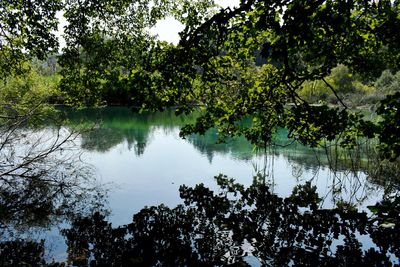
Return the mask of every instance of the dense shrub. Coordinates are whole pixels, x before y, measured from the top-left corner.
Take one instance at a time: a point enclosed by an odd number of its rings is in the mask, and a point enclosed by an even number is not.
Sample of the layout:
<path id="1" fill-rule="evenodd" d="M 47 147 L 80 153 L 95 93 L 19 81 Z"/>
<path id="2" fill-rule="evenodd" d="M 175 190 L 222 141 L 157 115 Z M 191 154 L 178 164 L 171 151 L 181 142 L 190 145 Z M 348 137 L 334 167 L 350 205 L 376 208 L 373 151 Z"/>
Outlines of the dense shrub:
<path id="1" fill-rule="evenodd" d="M 325 77 L 325 81 L 334 89 L 338 96 L 342 98 L 345 103 L 351 107 L 368 105 L 370 106 L 374 106 L 387 95 L 399 91 L 400 87 L 400 71 L 394 74 L 389 70 L 385 70 L 377 80 L 369 82 L 362 81 L 350 72 L 348 67 L 339 64 L 337 67 L 333 68 L 329 76 Z M 300 96 L 313 103 L 326 102 L 332 104 L 338 104 L 338 100 L 331 88 L 322 80 L 315 80 L 313 81 L 305 81 L 299 93 Z"/>
<path id="2" fill-rule="evenodd" d="M 33 111 L 38 114 L 45 113 L 51 109 L 50 105 L 45 105 L 52 99 L 60 95 L 57 86 L 59 78 L 55 75 L 47 76 L 40 75 L 36 69 L 30 66 L 27 66 L 26 70 L 23 74 L 9 76 L 4 80 L 0 82 L 0 112 L 4 118 L 12 118 L 33 112 Z"/>
<path id="3" fill-rule="evenodd" d="M 381 93 L 387 94 L 391 94 L 394 93 L 400 89 L 400 71 L 394 74 L 389 70 L 384 70 L 386 71 L 383 71 L 380 77 L 376 80 L 374 84 L 377 90 Z"/>

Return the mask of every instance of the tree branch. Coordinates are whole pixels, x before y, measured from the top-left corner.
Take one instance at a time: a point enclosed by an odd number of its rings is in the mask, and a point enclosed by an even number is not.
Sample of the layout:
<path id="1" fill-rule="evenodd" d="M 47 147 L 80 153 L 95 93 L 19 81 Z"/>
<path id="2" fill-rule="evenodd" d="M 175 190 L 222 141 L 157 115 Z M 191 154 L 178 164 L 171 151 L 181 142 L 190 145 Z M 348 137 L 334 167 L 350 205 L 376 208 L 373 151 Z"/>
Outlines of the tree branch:
<path id="1" fill-rule="evenodd" d="M 63 145 L 70 141 L 75 139 L 78 135 L 74 132 L 69 133 L 66 137 L 59 142 L 59 131 L 56 140 L 46 149 L 38 154 L 31 157 L 28 156 L 24 158 L 24 162 L 23 162 L 8 170 L 4 171 L 0 173 L 0 177 L 6 176 L 9 175 L 19 175 L 17 174 L 12 174 L 15 172 L 45 158 L 56 151 L 57 151 L 62 148 Z"/>
<path id="2" fill-rule="evenodd" d="M 348 109 L 347 105 L 346 105 L 338 95 L 334 88 L 324 79 L 326 78 L 322 78 L 322 80 L 330 89 L 334 94 L 335 96 L 341 104 L 345 109 Z"/>

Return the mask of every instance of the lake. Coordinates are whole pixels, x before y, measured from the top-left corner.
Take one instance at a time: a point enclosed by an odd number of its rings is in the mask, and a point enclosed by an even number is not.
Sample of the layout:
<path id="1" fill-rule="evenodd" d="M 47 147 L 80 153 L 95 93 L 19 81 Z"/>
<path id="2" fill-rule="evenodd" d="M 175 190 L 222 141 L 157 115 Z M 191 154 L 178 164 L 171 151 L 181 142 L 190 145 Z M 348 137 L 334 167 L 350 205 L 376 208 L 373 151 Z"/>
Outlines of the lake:
<path id="1" fill-rule="evenodd" d="M 222 173 L 247 186 L 253 182 L 253 177 L 258 172 L 266 172 L 266 181 L 279 196 L 289 196 L 294 186 L 310 181 L 317 186 L 319 194 L 325 198 L 324 205 L 330 208 L 340 200 L 363 208 L 378 201 L 383 192 L 381 186 L 369 182 L 362 170 L 336 169 L 331 169 L 324 151 L 307 148 L 299 144 L 287 145 L 291 142 L 286 138 L 287 132 L 281 129 L 277 133 L 276 142 L 280 145 L 266 150 L 256 149 L 243 138 L 228 140 L 224 143 L 217 145 L 218 134 L 214 131 L 207 132 L 205 136 L 191 135 L 185 139 L 179 138 L 179 130 L 185 123 L 194 121 L 194 117 L 176 117 L 173 112 L 168 112 L 153 114 L 133 114 L 126 108 L 105 108 L 94 110 L 83 110 L 68 114 L 69 122 L 75 126 L 81 123 L 93 125 L 94 130 L 82 134 L 80 142 L 85 161 L 95 167 L 97 175 L 105 183 L 112 182 L 115 187 L 110 194 L 111 219 L 116 223 L 127 223 L 131 219 L 131 215 L 145 206 L 156 205 L 163 203 L 169 206 L 174 206 L 180 202 L 177 194 L 180 184 L 192 185 L 203 183 L 216 190 L 215 176 Z"/>
<path id="2" fill-rule="evenodd" d="M 358 165 L 364 158 L 352 161 L 350 157 L 333 156 L 322 149 L 310 149 L 287 139 L 287 132 L 283 129 L 278 129 L 274 141 L 275 145 L 264 149 L 257 149 L 243 138 L 231 139 L 217 145 L 218 132 L 211 130 L 203 136 L 195 135 L 188 136 L 184 139 L 179 137 L 179 129 L 187 123 L 194 122 L 197 115 L 177 116 L 171 111 L 156 113 L 135 114 L 125 108 L 115 107 L 93 109 L 63 110 L 66 120 L 62 128 L 65 133 L 77 128 L 81 133 L 74 143 L 78 152 L 81 164 L 89 167 L 97 185 L 107 191 L 102 201 L 109 212 L 107 219 L 114 226 L 131 224 L 133 216 L 145 207 L 156 206 L 163 204 L 171 208 L 183 203 L 178 190 L 182 184 L 191 187 L 201 183 L 215 192 L 223 191 L 217 184 L 215 176 L 222 174 L 234 179 L 238 183 L 248 187 L 254 183 L 254 177 L 258 175 L 258 182 L 268 185 L 268 191 L 282 198 L 289 198 L 295 186 L 308 183 L 312 186 L 316 186 L 316 191 L 321 199 L 318 205 L 319 209 L 330 209 L 338 206 L 355 208 L 371 214 L 367 206 L 374 205 L 381 200 L 385 189 L 379 182 L 373 181 L 366 171 Z M 68 224 L 61 222 L 61 224 L 49 224 L 38 234 L 29 234 L 35 238 L 46 237 L 46 247 L 51 248 L 46 257 L 48 259 L 63 260 L 66 256 L 66 246 L 58 230 L 62 228 L 68 228 Z M 360 235 L 364 247 L 376 247 L 370 239 Z M 258 261 L 250 258 L 247 262 L 254 266 L 260 265 Z M 392 260 L 396 257 L 390 254 Z"/>

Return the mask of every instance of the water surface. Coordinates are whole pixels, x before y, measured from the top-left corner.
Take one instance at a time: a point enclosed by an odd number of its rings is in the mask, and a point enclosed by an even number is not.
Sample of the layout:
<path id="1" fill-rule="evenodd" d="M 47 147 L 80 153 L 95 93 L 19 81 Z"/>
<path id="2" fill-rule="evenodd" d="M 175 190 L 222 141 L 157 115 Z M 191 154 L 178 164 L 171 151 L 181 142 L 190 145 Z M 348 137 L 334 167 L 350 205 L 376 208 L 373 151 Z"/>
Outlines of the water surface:
<path id="1" fill-rule="evenodd" d="M 158 205 L 162 203 L 172 207 L 181 202 L 177 191 L 180 185 L 192 185 L 203 183 L 211 188 L 217 188 L 213 177 L 221 173 L 233 178 L 241 184 L 250 185 L 253 181 L 253 176 L 260 172 L 265 175 L 266 181 L 277 194 L 283 197 L 290 195 L 294 186 L 309 181 L 318 188 L 318 193 L 325 199 L 323 206 L 332 207 L 339 201 L 363 208 L 374 203 L 381 197 L 382 188 L 374 183 L 370 183 L 362 170 L 337 169 L 332 170 L 324 151 L 308 148 L 289 141 L 285 130 L 279 129 L 275 138 L 276 146 L 265 149 L 257 149 L 243 138 L 237 138 L 217 145 L 218 133 L 211 129 L 205 136 L 191 135 L 183 139 L 179 137 L 179 129 L 186 123 L 194 122 L 196 115 L 176 117 L 172 111 L 161 113 L 135 114 L 124 108 L 104 108 L 102 109 L 87 109 L 68 112 L 69 127 L 94 128 L 82 133 L 80 146 L 84 154 L 84 160 L 95 167 L 97 174 L 104 183 L 112 183 L 109 201 L 112 221 L 119 224 L 130 222 L 132 215 L 145 206 Z"/>
<path id="2" fill-rule="evenodd" d="M 198 184 L 203 184 L 217 193 L 221 191 L 214 177 L 220 174 L 224 174 L 247 187 L 253 184 L 256 176 L 258 183 L 266 184 L 270 192 L 282 198 L 290 197 L 294 187 L 309 182 L 311 186 L 316 186 L 318 195 L 322 198 L 318 208 L 350 207 L 369 212 L 366 207 L 382 199 L 384 188 L 375 181 L 357 164 L 364 159 L 362 155 L 359 161 L 351 157 L 345 158 L 335 157 L 323 149 L 310 149 L 287 139 L 287 131 L 278 128 L 274 141 L 274 145 L 263 149 L 256 148 L 243 138 L 230 139 L 223 143 L 217 144 L 218 134 L 215 130 L 208 131 L 204 136 L 192 135 L 182 139 L 178 133 L 183 124 L 195 122 L 196 114 L 188 116 L 175 116 L 173 112 L 134 114 L 129 109 L 117 107 L 75 110 L 69 109 L 61 110 L 66 119 L 61 129 L 66 133 L 77 130 L 81 133 L 74 143 L 80 163 L 90 168 L 97 184 L 108 190 L 105 207 L 111 212 L 106 219 L 115 226 L 132 223 L 132 216 L 147 206 L 156 206 L 163 204 L 172 208 L 183 202 L 179 195 L 179 189 L 182 184 L 192 187 Z M 68 228 L 68 222 L 59 224 L 49 224 L 42 229 L 52 228 L 36 235 L 24 234 L 34 240 L 46 238 L 47 259 L 66 260 L 66 247 L 59 233 L 59 228 Z M 374 247 L 370 238 L 360 235 L 364 247 Z M 47 135 L 52 135 L 52 125 L 45 129 L 35 131 Z"/>

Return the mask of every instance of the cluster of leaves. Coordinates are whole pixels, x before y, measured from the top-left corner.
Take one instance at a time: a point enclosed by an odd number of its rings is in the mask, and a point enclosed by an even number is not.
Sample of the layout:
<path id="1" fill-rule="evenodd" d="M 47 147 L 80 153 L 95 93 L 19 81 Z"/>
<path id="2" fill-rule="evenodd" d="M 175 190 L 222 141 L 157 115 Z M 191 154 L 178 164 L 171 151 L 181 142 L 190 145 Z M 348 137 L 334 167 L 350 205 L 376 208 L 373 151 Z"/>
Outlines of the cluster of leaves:
<path id="1" fill-rule="evenodd" d="M 389 70 L 385 70 L 382 74 L 376 81 L 374 85 L 379 92 L 386 94 L 391 94 L 395 93 L 399 90 L 400 86 L 400 71 L 398 71 L 394 74 Z"/>
<path id="2" fill-rule="evenodd" d="M 328 85 L 331 85 L 339 96 L 345 101 L 347 105 L 354 100 L 350 98 L 358 95 L 365 95 L 373 93 L 376 91 L 375 87 L 364 84 L 355 77 L 346 66 L 342 65 L 338 65 L 337 67 L 333 68 L 330 75 L 324 78 L 326 84 L 323 80 L 305 81 L 300 91 L 299 90 L 299 95 L 305 99 L 310 102 L 320 102 L 324 101 L 334 103 L 332 104 L 337 104 L 338 100 L 331 90 Z"/>
<path id="3" fill-rule="evenodd" d="M 203 132 L 212 127 L 216 127 L 222 136 L 243 135 L 256 144 L 265 144 L 271 141 L 272 134 L 277 126 L 289 127 L 293 138 L 307 144 L 318 145 L 324 140 L 331 140 L 337 135 L 373 137 L 379 134 L 381 129 L 364 120 L 361 114 L 352 115 L 349 111 L 342 93 L 354 91 L 349 74 L 335 67 L 339 64 L 347 65 L 349 70 L 358 73 L 363 80 L 374 80 L 386 69 L 399 70 L 399 43 L 394 39 L 399 37 L 399 1 L 389 1 L 369 2 L 363 1 L 260 1 L 242 1 L 238 8 L 222 10 L 193 31 L 189 27 L 183 32 L 181 44 L 191 56 L 190 60 L 201 69 L 200 77 L 201 83 L 197 98 L 204 106 L 204 113 L 195 124 L 183 128 L 183 135 L 193 132 Z M 336 98 L 341 107 L 333 109 L 327 106 L 313 107 L 301 97 L 301 91 L 305 83 L 312 83 L 319 80 Z M 253 118 L 252 124 L 242 128 L 238 122 L 248 117 Z M 256 59 L 260 52 L 266 63 L 261 67 L 255 65 Z M 398 136 L 392 140 L 379 140 L 388 145 L 399 143 Z M 332 82 L 324 78 L 330 74 Z M 337 88 L 343 92 L 338 93 Z"/>
<path id="4" fill-rule="evenodd" d="M 45 77 L 39 74 L 37 69 L 32 65 L 32 60 L 42 60 L 46 58 L 49 53 L 54 53 L 58 47 L 58 42 L 55 32 L 57 30 L 58 20 L 56 13 L 62 9 L 62 1 L 50 1 L 46 0 L 32 1 L 13 0 L 11 1 L 2 1 L 0 5 L 0 98 L 0 134 L 2 138 L 7 135 L 11 129 L 15 129 L 15 125 L 38 120 L 50 110 L 49 106 L 44 105 L 56 92 L 57 79 L 53 77 Z M 5 141 L 1 139 L 0 142 Z"/>
<path id="5" fill-rule="evenodd" d="M 400 144 L 399 140 L 400 134 L 400 92 L 396 92 L 396 93 L 387 97 L 382 101 L 380 106 L 377 111 L 378 114 L 382 116 L 383 119 L 380 123 L 379 137 L 381 149 L 386 157 L 393 160 L 397 158 L 400 154 Z"/>
<path id="6" fill-rule="evenodd" d="M 364 213 L 342 208 L 327 210 L 319 208 L 319 199 L 316 188 L 307 183 L 294 189 L 292 195 L 284 199 L 272 193 L 268 187 L 262 184 L 255 184 L 247 188 L 221 175 L 216 178 L 221 188 L 217 194 L 201 184 L 191 188 L 182 186 L 179 192 L 185 204 L 172 209 L 162 206 L 145 208 L 135 215 L 132 223 L 115 228 L 99 213 L 75 221 L 70 229 L 63 231 L 68 243 L 69 263 L 78 266 L 86 266 L 90 264 L 98 266 L 116 265 L 121 266 L 137 265 L 146 266 L 210 266 L 234 264 L 247 267 L 246 256 L 255 257 L 263 264 L 270 266 L 283 266 L 292 264 L 298 266 L 346 266 L 350 264 L 372 266 L 392 265 L 389 253 L 400 256 L 398 243 L 399 233 L 398 222 L 388 228 L 380 227 Z M 369 235 L 376 246 L 365 249 L 358 238 L 359 235 Z M 343 240 L 343 244 L 338 244 L 338 240 Z"/>
<path id="7" fill-rule="evenodd" d="M 239 134 L 243 133 L 234 123 L 247 115 L 263 123 L 254 123 L 247 133 L 255 143 L 270 140 L 271 132 L 279 124 L 297 127 L 300 133 L 302 125 L 292 125 L 293 120 L 304 120 L 304 113 L 295 111 L 307 108 L 307 103 L 297 95 L 304 81 L 322 79 L 339 63 L 344 63 L 367 76 L 375 76 L 383 70 L 378 67 L 382 63 L 386 67 L 396 65 L 397 61 L 385 58 L 385 62 L 373 63 L 367 60 L 380 60 L 376 53 L 385 47 L 390 45 L 392 55 L 398 56 L 398 44 L 390 38 L 385 38 L 378 30 L 398 23 L 398 2 L 392 4 L 388 1 L 380 1 L 378 6 L 360 1 L 345 2 L 331 1 L 320 1 L 311 3 L 307 1 L 243 1 L 239 7 L 233 10 L 225 10 L 215 16 L 198 28 L 195 34 L 189 34 L 180 43 L 189 49 L 201 51 L 199 57 L 205 56 L 210 58 L 202 64 L 202 89 L 200 95 L 205 98 L 206 112 L 195 127 L 187 128 L 188 132 L 203 130 L 213 126 L 219 127 L 222 133 Z M 250 80 L 245 73 L 255 73 L 254 58 L 258 50 L 273 70 L 258 77 L 252 74 Z M 326 108 L 311 110 L 309 116 L 327 119 L 334 113 L 344 111 Z M 349 91 L 349 81 L 339 73 L 332 73 L 338 86 L 345 91 Z M 295 105 L 294 111 L 287 114 L 285 106 L 289 101 Z M 236 90 L 235 85 L 239 81 L 241 90 Z M 322 138 L 330 136 L 321 133 Z M 327 83 L 330 90 L 335 89 Z"/>
<path id="8" fill-rule="evenodd" d="M 58 45 L 58 41 L 54 33 L 57 29 L 58 21 L 56 17 L 56 12 L 62 10 L 61 0 L 40 0 L 36 1 L 15 0 L 1 1 L 0 8 L 0 79 L 14 73 L 21 73 L 24 69 L 22 63 L 30 60 L 31 58 L 36 57 L 43 60 L 48 52 L 55 51 Z"/>
<path id="9" fill-rule="evenodd" d="M 327 102 L 333 104 L 337 104 L 338 100 L 328 85 L 332 86 L 340 98 L 345 102 L 347 106 L 351 107 L 363 105 L 375 105 L 389 94 L 393 94 L 399 90 L 400 71 L 394 74 L 389 70 L 384 70 L 380 76 L 374 81 L 362 81 L 361 77 L 355 75 L 350 72 L 349 68 L 343 65 L 338 65 L 337 67 L 333 68 L 330 75 L 324 78 L 324 80 L 305 81 L 299 93 L 300 96 L 310 102 L 317 103 Z"/>
<path id="10" fill-rule="evenodd" d="M 1 254 L 0 265 L 4 266 L 39 265 L 45 265 L 44 256 L 44 242 L 38 243 L 30 241 L 24 241 L 20 240 L 22 241 L 4 242 L 0 243 L 0 256 Z"/>
<path id="11" fill-rule="evenodd" d="M 56 76 L 43 76 L 32 66 L 24 63 L 26 69 L 23 74 L 18 74 L 10 75 L 2 81 L 0 83 L 0 104 L 1 126 L 7 125 L 13 122 L 17 122 L 19 118 L 30 113 L 29 120 L 22 122 L 27 123 L 37 122 L 47 117 L 48 113 L 55 111 L 51 106 L 46 104 L 52 101 L 59 93 L 57 88 L 58 80 Z"/>

